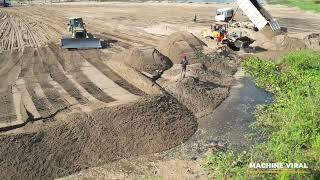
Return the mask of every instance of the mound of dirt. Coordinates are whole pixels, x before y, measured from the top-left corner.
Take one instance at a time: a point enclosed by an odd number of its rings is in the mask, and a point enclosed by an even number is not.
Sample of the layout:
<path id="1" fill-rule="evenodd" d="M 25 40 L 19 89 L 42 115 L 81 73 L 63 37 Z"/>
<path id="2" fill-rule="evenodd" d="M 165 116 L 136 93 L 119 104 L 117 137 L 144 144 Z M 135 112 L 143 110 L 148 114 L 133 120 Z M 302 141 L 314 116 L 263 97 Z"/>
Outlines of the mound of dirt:
<path id="1" fill-rule="evenodd" d="M 307 35 L 304 39 L 305 45 L 306 43 L 307 48 L 317 51 L 320 51 L 320 33 L 314 33 Z"/>
<path id="2" fill-rule="evenodd" d="M 188 32 L 175 32 L 159 42 L 157 49 L 166 56 L 175 64 L 179 64 L 182 58 L 185 54 L 188 58 L 190 63 L 196 63 L 197 61 L 197 53 L 203 50 L 203 46 L 206 46 L 206 44 L 192 34 Z"/>
<path id="3" fill-rule="evenodd" d="M 183 104 L 187 106 L 196 116 L 200 117 L 205 115 L 211 112 L 228 96 L 228 92 L 229 88 L 228 87 L 220 86 L 216 84 L 206 81 L 201 81 L 197 78 L 191 76 L 185 78 L 177 83 L 172 84 L 166 88 L 170 92 Z"/>
<path id="4" fill-rule="evenodd" d="M 278 35 L 274 37 L 274 40 L 276 44 L 277 50 L 283 50 L 292 51 L 301 50 L 306 48 L 306 44 L 301 40 L 297 38 L 291 37 L 290 37 L 287 35 Z"/>
<path id="5" fill-rule="evenodd" d="M 233 79 L 232 75 L 236 72 L 238 63 L 239 63 L 239 58 L 237 58 L 231 54 L 225 54 L 223 52 L 219 53 L 213 53 L 201 56 L 198 61 L 202 63 L 196 63 L 188 66 L 187 69 L 186 78 L 181 79 L 180 70 L 180 65 L 175 65 L 170 69 L 164 72 L 160 79 L 157 80 L 157 83 L 170 93 L 198 117 L 203 116 L 213 111 L 228 95 L 230 86 L 232 85 Z"/>
<path id="6" fill-rule="evenodd" d="M 161 96 L 152 96 L 146 97 L 134 103 L 110 108 L 101 109 L 88 115 L 79 114 L 68 116 L 68 120 L 52 122 L 49 125 L 32 129 L 24 133 L 14 134 L 4 134 L 0 135 L 0 175 L 9 179 L 51 179 L 68 175 L 86 168 L 99 165 L 122 158 L 138 155 L 163 151 L 173 147 L 187 140 L 197 130 L 197 124 L 194 115 L 171 96 L 163 95 Z"/>
<path id="7" fill-rule="evenodd" d="M 133 49 L 126 50 L 119 54 L 115 55 L 112 59 L 116 61 L 122 62 L 128 65 L 141 72 L 146 72 L 152 75 L 153 76 L 157 76 L 163 72 L 164 70 L 168 69 L 172 66 L 172 62 L 169 59 L 169 58 L 160 53 L 158 50 L 154 49 L 143 49 L 143 50 L 136 48 L 131 48 Z"/>

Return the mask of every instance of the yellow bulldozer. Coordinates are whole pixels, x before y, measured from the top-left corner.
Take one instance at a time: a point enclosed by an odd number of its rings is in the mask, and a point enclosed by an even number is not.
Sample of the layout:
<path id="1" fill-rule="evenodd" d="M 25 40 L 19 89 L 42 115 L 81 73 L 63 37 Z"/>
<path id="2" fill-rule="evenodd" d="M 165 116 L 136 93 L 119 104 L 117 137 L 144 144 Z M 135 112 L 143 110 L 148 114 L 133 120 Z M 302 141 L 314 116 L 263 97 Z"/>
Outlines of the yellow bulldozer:
<path id="1" fill-rule="evenodd" d="M 65 37 L 61 39 L 61 47 L 65 49 L 89 49 L 96 48 L 94 49 L 102 48 L 101 41 L 99 38 L 94 38 L 92 34 L 86 32 L 85 24 L 82 18 L 80 17 L 70 17 L 69 20 L 68 27 L 68 31 L 72 33 L 71 37 Z"/>

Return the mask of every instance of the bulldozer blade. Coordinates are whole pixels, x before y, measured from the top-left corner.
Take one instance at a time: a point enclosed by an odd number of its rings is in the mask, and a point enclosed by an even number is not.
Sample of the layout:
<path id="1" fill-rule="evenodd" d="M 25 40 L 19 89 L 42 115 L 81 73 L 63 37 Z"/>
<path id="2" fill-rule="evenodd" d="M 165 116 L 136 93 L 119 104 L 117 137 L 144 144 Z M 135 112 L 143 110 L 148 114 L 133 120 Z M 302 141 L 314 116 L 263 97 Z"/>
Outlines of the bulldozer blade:
<path id="1" fill-rule="evenodd" d="M 99 38 L 83 38 L 79 39 L 73 38 L 63 38 L 65 39 L 61 39 L 61 47 L 65 49 L 91 49 L 96 48 L 94 49 L 102 48 L 102 46 Z"/>

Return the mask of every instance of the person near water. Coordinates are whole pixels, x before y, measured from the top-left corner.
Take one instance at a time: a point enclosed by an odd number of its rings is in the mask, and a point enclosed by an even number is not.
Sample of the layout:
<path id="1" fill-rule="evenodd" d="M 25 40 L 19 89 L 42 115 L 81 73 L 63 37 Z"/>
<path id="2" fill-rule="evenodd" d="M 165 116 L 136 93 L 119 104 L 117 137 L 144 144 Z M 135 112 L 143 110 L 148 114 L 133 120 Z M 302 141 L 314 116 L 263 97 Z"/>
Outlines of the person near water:
<path id="1" fill-rule="evenodd" d="M 184 78 L 186 74 L 187 65 L 188 65 L 187 57 L 185 56 L 184 56 L 180 63 L 181 65 L 181 78 Z"/>

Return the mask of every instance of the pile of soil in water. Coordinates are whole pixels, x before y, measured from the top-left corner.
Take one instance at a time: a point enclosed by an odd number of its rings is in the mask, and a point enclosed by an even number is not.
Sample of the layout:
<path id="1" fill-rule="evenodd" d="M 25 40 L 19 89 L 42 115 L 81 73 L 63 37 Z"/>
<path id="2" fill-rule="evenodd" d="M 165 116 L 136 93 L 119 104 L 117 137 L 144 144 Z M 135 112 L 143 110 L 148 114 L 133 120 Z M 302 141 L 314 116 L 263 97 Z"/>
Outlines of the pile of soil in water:
<path id="1" fill-rule="evenodd" d="M 172 92 L 177 99 L 183 104 L 184 104 L 195 114 L 199 117 L 203 116 L 211 112 L 228 96 L 228 92 L 229 88 L 205 81 L 201 81 L 197 78 L 189 76 L 185 78 L 177 83 L 172 84 L 167 87 L 168 91 Z"/>
<path id="2" fill-rule="evenodd" d="M 159 42 L 159 44 L 157 48 L 161 53 L 168 57 L 175 64 L 179 64 L 181 60 L 184 55 L 188 57 L 189 63 L 196 63 L 197 61 L 197 53 L 202 51 L 203 50 L 203 46 L 206 46 L 206 44 L 192 34 L 188 32 L 176 32 L 168 36 Z"/>
<path id="3" fill-rule="evenodd" d="M 198 63 L 187 66 L 187 70 L 186 77 L 182 79 L 180 72 L 180 65 L 175 65 L 170 69 L 166 71 L 162 74 L 161 78 L 157 80 L 157 83 L 170 93 L 198 117 L 206 115 L 213 111 L 229 94 L 229 88 L 231 87 L 233 80 L 233 75 L 237 70 L 240 59 L 236 55 L 232 54 L 230 48 L 227 52 L 213 52 L 209 54 L 203 54 L 197 58 Z"/>
<path id="4" fill-rule="evenodd" d="M 319 53 L 320 49 L 320 33 L 314 33 L 307 35 L 304 39 L 305 45 L 306 43 L 307 48 L 311 49 L 315 51 L 318 51 Z"/>
<path id="5" fill-rule="evenodd" d="M 119 54 L 114 56 L 112 59 L 126 64 L 141 72 L 146 72 L 154 76 L 156 76 L 160 74 L 165 70 L 169 69 L 172 65 L 172 63 L 169 58 L 165 56 L 157 50 L 152 48 L 148 49 L 143 49 L 134 48 L 123 51 Z"/>
<path id="6" fill-rule="evenodd" d="M 33 128 L 22 133 L 12 134 L 4 134 L 0 135 L 0 176 L 9 179 L 52 179 L 68 175 L 89 167 L 98 166 L 111 161 L 132 156 L 163 151 L 178 145 L 187 140 L 197 130 L 197 123 L 193 114 L 186 107 L 182 105 L 175 99 L 167 95 L 159 96 L 147 96 L 134 103 L 108 108 L 100 109 L 87 115 L 81 114 L 69 116 L 67 120 L 52 122 L 47 125 L 43 124 L 37 128 Z"/>
<path id="7" fill-rule="evenodd" d="M 291 51 L 302 50 L 306 48 L 306 44 L 301 40 L 297 38 L 291 37 L 290 37 L 287 35 L 277 35 L 279 36 L 275 36 L 274 40 L 276 44 L 277 50 L 282 50 Z"/>

